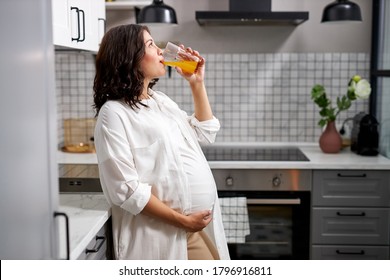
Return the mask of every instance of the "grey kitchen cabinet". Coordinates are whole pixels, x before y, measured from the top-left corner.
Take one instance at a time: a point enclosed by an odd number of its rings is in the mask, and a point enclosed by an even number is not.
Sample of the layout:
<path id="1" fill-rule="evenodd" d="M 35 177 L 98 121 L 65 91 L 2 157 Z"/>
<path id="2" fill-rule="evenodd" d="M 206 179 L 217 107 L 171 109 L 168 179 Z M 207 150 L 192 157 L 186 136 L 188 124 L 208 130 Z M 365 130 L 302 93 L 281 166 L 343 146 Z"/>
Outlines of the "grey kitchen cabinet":
<path id="1" fill-rule="evenodd" d="M 390 175 L 389 171 L 367 170 L 314 170 L 313 175 L 312 206 L 311 221 L 311 259 L 389 259 L 390 241 L 390 200 L 389 193 Z"/>
<path id="2" fill-rule="evenodd" d="M 312 259 L 334 260 L 341 259 L 351 259 L 349 260 L 357 259 L 377 259 L 379 260 L 388 259 L 389 253 L 389 247 L 385 246 L 347 246 L 339 245 L 335 246 L 329 245 L 312 245 Z"/>

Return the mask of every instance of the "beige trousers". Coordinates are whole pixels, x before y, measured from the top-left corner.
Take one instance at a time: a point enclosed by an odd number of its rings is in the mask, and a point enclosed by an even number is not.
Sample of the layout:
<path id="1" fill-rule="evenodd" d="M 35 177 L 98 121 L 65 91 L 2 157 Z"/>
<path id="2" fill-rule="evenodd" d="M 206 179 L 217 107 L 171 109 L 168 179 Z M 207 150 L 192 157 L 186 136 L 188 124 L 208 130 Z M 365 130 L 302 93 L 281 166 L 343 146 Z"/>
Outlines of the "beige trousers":
<path id="1" fill-rule="evenodd" d="M 219 255 L 214 245 L 205 232 L 202 231 L 198 232 L 187 232 L 187 242 L 188 260 L 219 260 Z"/>

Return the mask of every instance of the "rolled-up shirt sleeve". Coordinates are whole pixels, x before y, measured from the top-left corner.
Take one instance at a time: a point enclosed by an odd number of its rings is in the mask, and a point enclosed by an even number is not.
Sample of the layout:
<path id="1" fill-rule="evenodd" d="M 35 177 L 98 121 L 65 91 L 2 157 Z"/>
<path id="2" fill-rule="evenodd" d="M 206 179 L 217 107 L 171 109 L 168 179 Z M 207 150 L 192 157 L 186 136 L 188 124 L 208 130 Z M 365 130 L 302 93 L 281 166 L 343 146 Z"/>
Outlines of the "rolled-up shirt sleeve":
<path id="1" fill-rule="evenodd" d="M 105 191 L 108 195 L 111 201 L 111 203 L 119 206 L 125 210 L 135 215 L 140 213 L 149 201 L 151 194 L 151 187 L 149 184 L 141 183 L 139 180 L 130 178 L 134 172 L 129 165 L 128 165 L 120 160 L 114 158 L 108 159 L 101 163 L 99 167 L 100 179 Z"/>
<path id="2" fill-rule="evenodd" d="M 203 144 L 205 144 L 214 143 L 217 134 L 220 129 L 220 123 L 218 119 L 213 116 L 213 118 L 209 120 L 204 121 L 200 121 L 196 118 L 194 114 L 190 115 L 192 116 L 188 116 L 188 120 L 190 124 L 193 128 L 197 136 L 198 141 Z"/>
<path id="3" fill-rule="evenodd" d="M 101 119 L 103 119 L 97 126 L 95 130 L 95 141 L 96 149 L 99 165 L 99 175 L 103 190 L 108 198 L 110 203 L 119 206 L 125 210 L 135 215 L 139 214 L 149 201 L 151 194 L 151 186 L 139 181 L 139 177 L 133 160 L 133 156 L 124 130 L 121 126 L 121 122 L 115 119 L 114 113 L 106 112 L 102 112 L 108 114 Z M 108 121 L 110 129 L 106 126 Z"/>

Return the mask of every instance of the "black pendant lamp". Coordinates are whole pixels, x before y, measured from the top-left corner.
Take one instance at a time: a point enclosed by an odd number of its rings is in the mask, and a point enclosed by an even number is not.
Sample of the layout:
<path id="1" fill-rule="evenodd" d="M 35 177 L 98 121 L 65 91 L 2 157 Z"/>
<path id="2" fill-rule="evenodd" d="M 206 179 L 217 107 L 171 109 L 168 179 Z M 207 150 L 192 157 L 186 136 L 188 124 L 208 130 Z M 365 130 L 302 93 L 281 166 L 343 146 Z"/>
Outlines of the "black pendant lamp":
<path id="1" fill-rule="evenodd" d="M 322 20 L 321 22 L 344 21 L 362 21 L 361 11 L 359 6 L 356 4 L 350 1 L 346 0 L 338 0 L 334 2 L 333 2 L 326 6 L 323 12 Z"/>
<path id="2" fill-rule="evenodd" d="M 171 7 L 167 5 L 164 4 L 163 0 L 153 0 L 153 3 L 141 9 L 138 15 L 138 20 L 137 22 L 141 24 L 177 24 L 177 20 L 175 10 Z"/>

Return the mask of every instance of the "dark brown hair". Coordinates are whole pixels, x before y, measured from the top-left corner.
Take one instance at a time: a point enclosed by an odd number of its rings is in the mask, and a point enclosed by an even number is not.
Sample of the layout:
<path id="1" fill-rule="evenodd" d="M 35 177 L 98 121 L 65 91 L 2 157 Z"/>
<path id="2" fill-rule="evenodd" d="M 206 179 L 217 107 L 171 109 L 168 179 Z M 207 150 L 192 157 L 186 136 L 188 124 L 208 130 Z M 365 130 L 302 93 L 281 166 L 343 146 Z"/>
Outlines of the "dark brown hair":
<path id="1" fill-rule="evenodd" d="M 104 35 L 98 52 L 96 58 L 96 71 L 93 88 L 94 92 L 94 104 L 93 106 L 96 111 L 97 116 L 100 109 L 107 100 L 114 100 L 123 99 L 124 102 L 133 108 L 139 104 L 143 105 L 139 100 L 139 96 L 142 94 L 144 78 L 140 65 L 142 59 L 145 53 L 145 47 L 143 34 L 145 30 L 150 33 L 149 29 L 145 26 L 133 24 L 116 26 L 111 29 Z M 156 83 L 157 79 L 148 86 L 151 87 Z"/>

